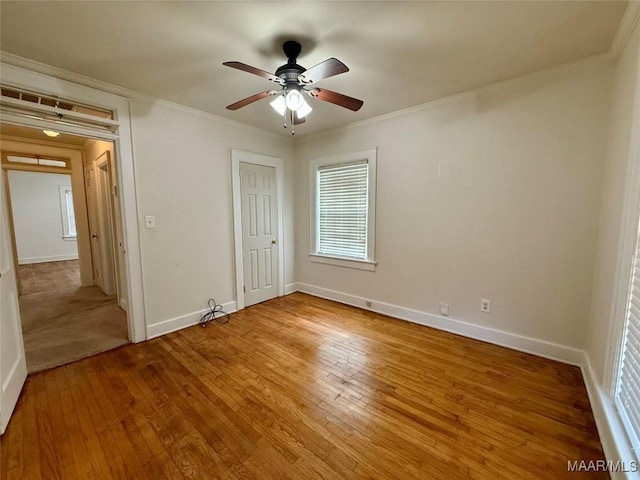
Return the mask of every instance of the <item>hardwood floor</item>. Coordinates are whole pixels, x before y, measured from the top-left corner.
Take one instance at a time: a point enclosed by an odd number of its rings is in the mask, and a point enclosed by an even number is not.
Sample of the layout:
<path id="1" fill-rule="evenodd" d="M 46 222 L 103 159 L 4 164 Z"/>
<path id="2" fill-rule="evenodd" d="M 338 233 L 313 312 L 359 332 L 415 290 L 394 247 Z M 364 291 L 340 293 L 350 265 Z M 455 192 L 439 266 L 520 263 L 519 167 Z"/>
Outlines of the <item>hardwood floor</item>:
<path id="1" fill-rule="evenodd" d="M 514 479 L 609 478 L 605 473 L 567 472 L 567 461 L 601 459 L 603 455 L 579 369 L 573 367 L 297 293 L 248 308 L 233 315 L 230 324 L 193 327 L 140 344 L 127 346 L 30 377 L 6 433 L 1 439 L 1 478 L 91 479 L 354 479 Z"/>

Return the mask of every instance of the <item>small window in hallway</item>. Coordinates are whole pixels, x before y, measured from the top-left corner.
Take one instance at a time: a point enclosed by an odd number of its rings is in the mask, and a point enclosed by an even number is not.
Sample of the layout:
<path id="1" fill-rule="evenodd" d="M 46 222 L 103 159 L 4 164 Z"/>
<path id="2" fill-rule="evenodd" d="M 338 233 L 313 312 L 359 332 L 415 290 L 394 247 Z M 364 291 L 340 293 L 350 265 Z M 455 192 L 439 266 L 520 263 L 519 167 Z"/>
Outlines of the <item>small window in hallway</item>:
<path id="1" fill-rule="evenodd" d="M 71 168 L 67 160 L 59 159 L 49 159 L 41 158 L 38 156 L 32 157 L 12 155 L 6 156 L 7 162 L 23 164 L 44 166 L 48 167 Z"/>
<path id="2" fill-rule="evenodd" d="M 69 186 L 60 186 L 60 195 L 63 224 L 63 238 L 76 238 L 77 236 L 75 217 L 73 205 L 73 197 L 72 188 Z"/>

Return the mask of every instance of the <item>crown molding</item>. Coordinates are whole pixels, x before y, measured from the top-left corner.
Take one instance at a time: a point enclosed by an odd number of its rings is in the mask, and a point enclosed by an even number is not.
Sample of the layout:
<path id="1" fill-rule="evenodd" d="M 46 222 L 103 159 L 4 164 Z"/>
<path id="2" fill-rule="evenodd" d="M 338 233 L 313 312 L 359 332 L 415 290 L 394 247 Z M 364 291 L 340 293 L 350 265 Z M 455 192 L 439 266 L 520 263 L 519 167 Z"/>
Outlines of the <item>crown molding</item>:
<path id="1" fill-rule="evenodd" d="M 478 87 L 474 89 L 440 98 L 421 104 L 363 120 L 305 135 L 294 140 L 297 146 L 317 139 L 343 132 L 371 125 L 382 124 L 392 121 L 399 117 L 402 117 L 467 100 L 473 100 L 477 95 L 490 90 L 517 85 L 525 85 L 536 81 L 541 78 L 548 77 L 558 78 L 602 64 L 612 63 L 612 59 L 607 52 L 566 63 L 499 81 Z"/>
<path id="2" fill-rule="evenodd" d="M 288 142 L 292 145 L 300 144 L 340 132 L 375 124 L 388 122 L 394 119 L 468 99 L 486 89 L 531 81 L 539 75 L 558 74 L 617 59 L 627 42 L 640 16 L 640 0 L 630 0 L 609 52 L 566 63 L 499 81 L 470 90 L 367 119 L 293 138 L 274 132 L 172 102 L 65 70 L 12 54 L 0 51 L 0 61 L 15 66 L 111 93 L 130 99 L 157 104 L 177 111 L 241 128 L 250 129 L 281 139 L 288 138 Z"/>
<path id="3" fill-rule="evenodd" d="M 71 82 L 124 97 L 130 97 L 132 93 L 138 93 L 115 85 L 62 69 L 45 64 L 40 62 L 15 55 L 4 51 L 0 51 L 0 62 L 52 77 Z"/>
<path id="4" fill-rule="evenodd" d="M 610 47 L 608 54 L 612 59 L 617 59 L 621 55 L 629 40 L 640 18 L 640 1 L 636 0 L 631 0 L 628 4 L 618 29 Z"/>

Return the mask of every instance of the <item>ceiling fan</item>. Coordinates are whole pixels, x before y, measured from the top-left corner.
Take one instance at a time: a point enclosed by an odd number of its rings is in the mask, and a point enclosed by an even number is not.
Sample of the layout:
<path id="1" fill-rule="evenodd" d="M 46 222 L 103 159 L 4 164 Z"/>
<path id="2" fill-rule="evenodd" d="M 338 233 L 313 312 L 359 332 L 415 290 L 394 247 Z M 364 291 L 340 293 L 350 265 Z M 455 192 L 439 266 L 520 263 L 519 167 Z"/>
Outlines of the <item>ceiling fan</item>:
<path id="1" fill-rule="evenodd" d="M 346 95 L 322 88 L 312 86 L 319 81 L 349 71 L 348 67 L 336 58 L 330 58 L 312 67 L 307 70 L 295 62 L 301 51 L 301 44 L 295 41 L 290 40 L 283 43 L 283 50 L 288 59 L 287 63 L 278 68 L 274 75 L 268 72 L 237 61 L 224 62 L 223 65 L 257 75 L 277 84 L 279 88 L 261 92 L 229 105 L 225 108 L 232 110 L 236 110 L 266 97 L 276 97 L 270 104 L 285 120 L 284 128 L 287 128 L 287 120 L 292 126 L 306 122 L 305 118 L 312 110 L 311 106 L 305 101 L 305 95 L 355 111 L 359 110 L 363 105 L 363 101 Z"/>

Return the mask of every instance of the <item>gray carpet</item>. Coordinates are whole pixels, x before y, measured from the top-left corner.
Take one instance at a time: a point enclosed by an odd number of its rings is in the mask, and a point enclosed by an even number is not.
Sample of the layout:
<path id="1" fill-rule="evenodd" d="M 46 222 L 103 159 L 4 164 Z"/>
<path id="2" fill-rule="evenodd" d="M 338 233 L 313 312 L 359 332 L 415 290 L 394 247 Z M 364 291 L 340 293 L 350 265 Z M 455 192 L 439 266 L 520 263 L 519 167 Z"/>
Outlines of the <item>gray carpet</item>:
<path id="1" fill-rule="evenodd" d="M 68 260 L 64 261 L 49 262 L 20 265 L 18 269 L 22 295 L 45 292 L 53 290 L 68 290 L 80 287 L 80 275 L 79 260 Z"/>
<path id="2" fill-rule="evenodd" d="M 78 267 L 73 261 L 20 266 L 19 271 L 24 294 L 19 297 L 28 373 L 33 373 L 69 363 L 128 343 L 127 321 L 125 312 L 118 307 L 116 296 L 106 297 L 98 287 L 79 287 L 79 273 L 75 285 L 69 280 L 75 278 Z"/>

